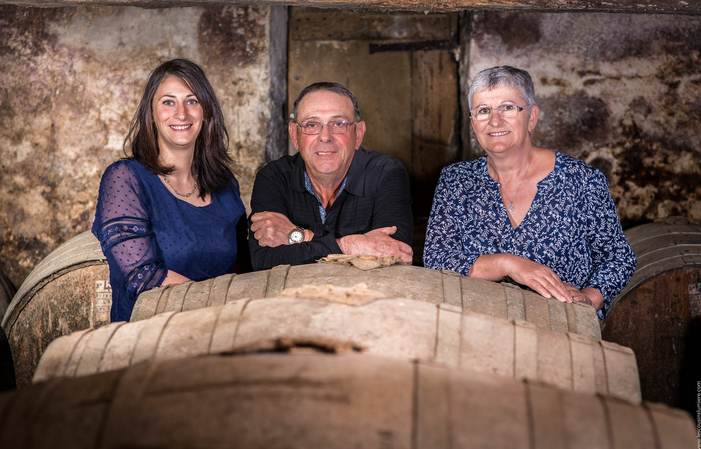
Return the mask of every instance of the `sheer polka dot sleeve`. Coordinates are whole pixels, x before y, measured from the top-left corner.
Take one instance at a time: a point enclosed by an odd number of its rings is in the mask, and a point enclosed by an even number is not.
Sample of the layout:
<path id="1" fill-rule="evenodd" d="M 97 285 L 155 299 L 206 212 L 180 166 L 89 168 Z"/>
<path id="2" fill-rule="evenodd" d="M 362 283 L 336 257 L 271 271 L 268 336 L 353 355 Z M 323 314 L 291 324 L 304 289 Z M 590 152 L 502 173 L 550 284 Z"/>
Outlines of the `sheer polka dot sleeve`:
<path id="1" fill-rule="evenodd" d="M 139 178 L 132 168 L 124 161 L 119 161 L 108 167 L 102 178 L 100 187 L 93 232 L 100 241 L 103 252 L 107 258 L 111 271 L 118 270 L 112 278 L 123 284 L 112 288 L 125 288 L 130 299 L 135 301 L 141 292 L 160 285 L 168 272 L 158 256 L 159 252 L 153 234 L 148 205 Z"/>

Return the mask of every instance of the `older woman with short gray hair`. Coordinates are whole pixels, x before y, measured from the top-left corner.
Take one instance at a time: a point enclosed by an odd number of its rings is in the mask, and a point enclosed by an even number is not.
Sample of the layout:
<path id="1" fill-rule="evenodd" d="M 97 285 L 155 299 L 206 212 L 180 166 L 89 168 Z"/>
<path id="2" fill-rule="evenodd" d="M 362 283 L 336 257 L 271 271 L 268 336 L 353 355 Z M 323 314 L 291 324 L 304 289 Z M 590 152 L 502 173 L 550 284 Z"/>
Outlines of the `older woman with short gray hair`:
<path id="1" fill-rule="evenodd" d="M 484 70 L 476 75 L 471 85 L 468 97 L 472 127 L 479 142 L 486 154 L 477 160 L 457 163 L 443 169 L 435 194 L 426 237 L 424 264 L 427 268 L 452 270 L 460 274 L 493 281 L 508 278 L 541 294 L 565 302 L 580 301 L 594 306 L 603 320 L 612 301 L 630 280 L 636 265 L 635 256 L 625 237 L 604 174 L 584 162 L 554 150 L 533 145 L 530 136 L 538 123 L 539 109 L 536 104 L 533 83 L 528 72 L 507 65 Z"/>

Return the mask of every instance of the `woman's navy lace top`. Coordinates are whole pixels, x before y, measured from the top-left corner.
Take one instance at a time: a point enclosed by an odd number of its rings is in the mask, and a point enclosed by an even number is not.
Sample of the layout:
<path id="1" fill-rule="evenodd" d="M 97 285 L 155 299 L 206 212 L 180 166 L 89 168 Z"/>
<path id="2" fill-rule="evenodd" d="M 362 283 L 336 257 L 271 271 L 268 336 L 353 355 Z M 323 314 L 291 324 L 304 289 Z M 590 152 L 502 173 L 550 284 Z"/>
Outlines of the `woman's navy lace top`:
<path id="1" fill-rule="evenodd" d="M 236 261 L 236 226 L 245 209 L 240 198 L 238 183 L 232 176 L 231 186 L 213 194 L 211 205 L 197 207 L 175 197 L 163 184 L 160 179 L 135 160 L 120 160 L 107 168 L 102 178 L 92 232 L 99 240 L 109 265 L 112 297 L 111 321 L 129 321 L 137 297 L 141 292 L 161 285 L 168 271 L 171 270 L 196 281 L 214 277 L 231 272 Z"/>
<path id="2" fill-rule="evenodd" d="M 635 269 L 636 258 L 624 235 L 604 174 L 584 162 L 556 151 L 555 169 L 538 184 L 538 190 L 529 211 L 517 229 L 513 230 L 499 191 L 499 185 L 488 174 L 485 156 L 473 161 L 456 163 L 443 169 L 435 194 L 427 230 L 424 254 L 424 264 L 427 268 L 452 270 L 465 276 L 478 257 L 484 254 L 511 253 L 550 267 L 566 282 L 578 288 L 593 287 L 602 293 L 605 303 L 598 316 L 603 320 L 613 300 L 628 283 Z"/>

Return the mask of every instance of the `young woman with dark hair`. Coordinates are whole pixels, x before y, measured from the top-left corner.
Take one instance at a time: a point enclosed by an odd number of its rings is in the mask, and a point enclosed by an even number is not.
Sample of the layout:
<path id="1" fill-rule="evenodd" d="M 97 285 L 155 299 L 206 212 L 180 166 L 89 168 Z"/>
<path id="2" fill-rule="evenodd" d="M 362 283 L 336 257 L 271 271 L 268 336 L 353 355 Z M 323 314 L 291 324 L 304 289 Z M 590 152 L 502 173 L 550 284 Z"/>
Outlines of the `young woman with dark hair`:
<path id="1" fill-rule="evenodd" d="M 100 241 L 109 264 L 112 289 L 111 321 L 128 321 L 138 294 L 154 287 L 210 278 L 231 272 L 237 259 L 237 222 L 246 213 L 240 197 L 238 183 L 232 172 L 232 161 L 227 152 L 228 138 L 221 109 L 213 90 L 201 68 L 190 60 L 176 59 L 161 64 L 151 74 L 124 144 L 125 153 L 130 156 L 109 166 L 102 177 L 95 219 L 92 231 Z"/>

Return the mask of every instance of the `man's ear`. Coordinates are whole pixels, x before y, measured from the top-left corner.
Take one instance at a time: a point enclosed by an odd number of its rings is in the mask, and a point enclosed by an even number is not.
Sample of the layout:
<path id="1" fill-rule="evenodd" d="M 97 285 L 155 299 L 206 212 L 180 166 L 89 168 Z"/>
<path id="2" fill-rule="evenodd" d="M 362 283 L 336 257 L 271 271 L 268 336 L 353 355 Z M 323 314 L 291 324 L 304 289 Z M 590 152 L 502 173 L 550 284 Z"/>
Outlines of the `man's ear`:
<path id="1" fill-rule="evenodd" d="M 297 139 L 297 124 L 293 122 L 289 122 L 288 125 L 288 130 L 293 145 L 296 150 L 299 151 L 299 149 Z"/>
<path id="2" fill-rule="evenodd" d="M 359 121 L 356 125 L 356 138 L 355 149 L 357 150 L 361 146 L 365 132 L 366 132 L 366 125 L 364 121 Z"/>

